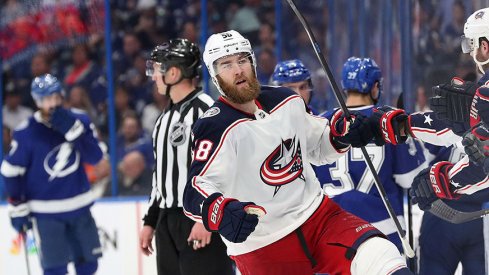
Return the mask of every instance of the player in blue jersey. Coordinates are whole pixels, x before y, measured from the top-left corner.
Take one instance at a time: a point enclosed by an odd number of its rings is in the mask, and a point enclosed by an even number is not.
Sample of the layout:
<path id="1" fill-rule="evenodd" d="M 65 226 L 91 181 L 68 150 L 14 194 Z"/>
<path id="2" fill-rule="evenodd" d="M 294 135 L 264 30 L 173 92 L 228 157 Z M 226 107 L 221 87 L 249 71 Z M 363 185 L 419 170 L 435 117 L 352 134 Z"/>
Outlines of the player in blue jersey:
<path id="1" fill-rule="evenodd" d="M 360 148 L 352 148 L 346 155 L 338 159 L 335 163 L 317 167 L 316 174 L 325 193 L 346 210 L 368 221 L 388 236 L 391 241 L 395 243 L 399 250 L 403 252 L 401 241 L 396 233 L 396 227 L 391 221 L 377 189 L 374 185 L 374 179 L 366 164 Z M 413 177 L 426 167 L 420 145 L 412 139 L 408 142 L 397 146 L 390 145 L 378 146 L 372 142 L 367 145 L 366 149 L 370 156 L 395 212 L 404 228 L 403 201 L 404 188 L 409 188 Z M 360 112 L 366 116 L 370 116 L 374 107 L 381 95 L 382 89 L 382 74 L 380 69 L 372 58 L 364 58 L 350 57 L 343 66 L 341 86 L 347 95 L 346 104 L 350 110 Z M 322 115 L 330 120 L 338 110 L 333 110 Z"/>
<path id="2" fill-rule="evenodd" d="M 45 275 L 67 274 L 67 263 L 74 262 L 77 274 L 94 274 L 98 266 L 97 260 L 102 254 L 96 225 L 89 209 L 95 200 L 82 163 L 97 164 L 104 160 L 104 154 L 95 135 L 94 126 L 86 115 L 73 112 L 62 107 L 64 92 L 60 83 L 53 75 L 47 74 L 34 78 L 31 87 L 31 94 L 39 110 L 31 117 L 15 129 L 10 150 L 1 165 L 1 173 L 4 178 L 9 203 L 8 207 L 12 225 L 20 234 L 32 226 L 35 233 L 42 266 Z"/>
<path id="3" fill-rule="evenodd" d="M 203 224 L 210 231 L 219 232 L 226 244 L 228 253 L 235 261 L 241 273 L 245 275 L 304 274 L 323 273 L 340 274 L 410 274 L 405 262 L 394 244 L 385 239 L 384 235 L 369 223 L 342 209 L 334 202 L 323 194 L 311 165 L 317 165 L 334 162 L 354 146 L 363 146 L 372 139 L 368 120 L 359 113 L 355 113 L 355 119 L 350 123 L 345 116 L 339 115 L 331 120 L 311 115 L 301 97 L 289 89 L 282 87 L 260 86 L 256 76 L 256 61 L 249 41 L 235 30 L 211 35 L 206 44 L 203 58 L 212 79 L 222 96 L 198 120 L 192 130 L 194 137 L 194 154 L 184 195 L 184 210 L 187 216 Z"/>
<path id="4" fill-rule="evenodd" d="M 311 108 L 310 104 L 313 94 L 313 86 L 310 72 L 305 66 L 302 61 L 298 59 L 288 60 L 280 62 L 276 65 L 270 81 L 271 85 L 281 86 L 289 88 L 298 94 L 303 98 L 312 114 L 317 114 L 317 112 Z"/>

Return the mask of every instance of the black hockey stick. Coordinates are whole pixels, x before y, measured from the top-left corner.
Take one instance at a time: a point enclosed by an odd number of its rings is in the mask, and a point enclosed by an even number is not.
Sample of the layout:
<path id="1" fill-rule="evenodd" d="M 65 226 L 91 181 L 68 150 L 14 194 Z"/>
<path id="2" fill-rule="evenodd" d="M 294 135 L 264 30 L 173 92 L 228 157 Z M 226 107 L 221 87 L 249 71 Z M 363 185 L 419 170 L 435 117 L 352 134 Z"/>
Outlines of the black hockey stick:
<path id="1" fill-rule="evenodd" d="M 407 197 L 407 215 L 408 223 L 407 227 L 408 229 L 409 243 L 412 248 L 414 248 L 414 240 L 413 229 L 412 208 L 412 200 L 409 194 L 409 189 L 405 189 L 405 194 Z M 417 274 L 417 258 L 415 254 L 415 257 L 411 258 L 408 259 L 408 266 L 411 271 L 415 274 Z"/>
<path id="2" fill-rule="evenodd" d="M 297 8 L 293 0 L 286 0 L 302 24 L 310 40 L 316 55 L 320 62 L 324 71 L 326 72 L 328 80 L 333 89 L 335 97 L 340 105 L 342 110 L 346 117 L 350 117 L 350 113 L 343 98 L 332 73 L 324 57 L 321 53 L 321 50 L 307 22 L 301 13 Z M 405 230 L 403 230 L 383 187 L 380 181 L 380 179 L 364 146 L 360 147 L 366 162 L 374 178 L 374 182 L 391 219 L 394 221 L 398 234 L 400 238 L 406 255 L 410 258 L 414 258 L 415 253 L 409 244 Z"/>
<path id="3" fill-rule="evenodd" d="M 436 216 L 444 220 L 455 224 L 459 224 L 477 219 L 489 214 L 489 209 L 484 209 L 476 211 L 470 212 L 464 212 L 454 209 L 450 207 L 441 200 L 438 199 L 437 201 L 433 202 L 430 210 L 429 211 Z"/>

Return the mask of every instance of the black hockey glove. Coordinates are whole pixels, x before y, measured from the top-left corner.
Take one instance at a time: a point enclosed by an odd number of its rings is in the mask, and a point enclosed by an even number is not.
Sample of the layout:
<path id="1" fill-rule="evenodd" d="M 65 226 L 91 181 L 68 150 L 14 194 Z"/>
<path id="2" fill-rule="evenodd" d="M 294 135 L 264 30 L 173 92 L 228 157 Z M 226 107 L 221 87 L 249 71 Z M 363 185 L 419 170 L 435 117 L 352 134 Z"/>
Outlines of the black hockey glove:
<path id="1" fill-rule="evenodd" d="M 432 203 L 438 199 L 456 199 L 460 196 L 452 192 L 448 173 L 453 165 L 451 162 L 443 161 L 434 164 L 432 167 L 425 169 L 418 174 L 414 179 L 409 193 L 412 198 L 413 205 L 417 203 L 420 209 L 425 211 L 430 209 Z"/>
<path id="2" fill-rule="evenodd" d="M 229 198 L 225 198 L 221 193 L 214 193 L 205 200 L 202 207 L 202 217 L 203 223 L 206 229 L 212 232 L 216 232 L 216 231 L 229 241 L 235 243 L 239 243 L 244 242 L 255 229 L 258 223 L 258 215 L 247 213 L 246 209 L 251 206 L 265 210 L 251 202 L 241 202 L 235 199 Z"/>
<path id="3" fill-rule="evenodd" d="M 332 139 L 338 149 L 342 149 L 346 148 L 350 145 L 353 147 L 362 147 L 368 144 L 373 138 L 373 134 L 371 130 L 369 125 L 368 118 L 358 112 L 350 112 L 350 122 L 347 118 L 343 113 L 341 109 L 336 110 L 331 119 L 331 125 L 330 132 L 331 130 Z"/>
<path id="4" fill-rule="evenodd" d="M 65 139 L 68 141 L 72 141 L 79 137 L 84 131 L 84 127 L 82 122 L 75 117 L 70 111 L 59 106 L 52 113 L 49 121 L 53 129 L 60 133 L 64 135 Z"/>
<path id="5" fill-rule="evenodd" d="M 403 109 L 398 109 L 388 106 L 383 106 L 378 108 L 374 108 L 373 112 L 369 119 L 371 128 L 374 136 L 374 141 L 376 145 L 381 146 L 386 143 L 390 143 L 395 145 L 404 143 L 407 139 L 408 129 L 408 123 L 407 125 L 408 116 Z M 404 134 L 400 132 L 404 128 Z"/>
<path id="6" fill-rule="evenodd" d="M 481 121 L 485 123 L 485 125 L 489 125 L 489 88 L 485 86 L 481 86 L 476 92 L 472 101 L 470 112 L 470 124 L 472 128 Z"/>
<path id="7" fill-rule="evenodd" d="M 464 146 L 465 151 L 468 156 L 470 160 L 479 166 L 483 167 L 485 173 L 489 175 L 489 131 L 488 127 L 481 123 L 466 134 L 462 142 Z"/>
<path id="8" fill-rule="evenodd" d="M 453 132 L 460 136 L 468 130 L 470 129 L 470 109 L 473 98 L 477 88 L 479 87 L 478 84 L 470 81 L 464 82 L 461 78 L 453 77 L 450 83 L 441 84 L 433 87 L 432 89 L 434 96 L 429 99 L 430 107 L 434 112 L 438 118 L 447 124 L 451 128 Z"/>

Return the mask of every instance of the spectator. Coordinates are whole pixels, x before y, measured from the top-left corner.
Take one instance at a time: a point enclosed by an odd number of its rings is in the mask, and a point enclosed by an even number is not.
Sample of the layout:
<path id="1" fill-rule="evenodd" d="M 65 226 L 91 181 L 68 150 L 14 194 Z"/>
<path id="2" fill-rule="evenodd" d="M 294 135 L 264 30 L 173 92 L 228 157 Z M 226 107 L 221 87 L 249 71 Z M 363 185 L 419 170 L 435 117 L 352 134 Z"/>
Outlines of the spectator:
<path id="1" fill-rule="evenodd" d="M 21 105 L 22 98 L 20 93 L 16 89 L 16 88 L 12 82 L 10 82 L 6 85 L 5 104 L 2 109 L 3 121 L 4 125 L 10 130 L 12 131 L 18 126 L 25 120 L 31 116 L 33 112 L 30 108 Z"/>
<path id="2" fill-rule="evenodd" d="M 120 194 L 137 194 L 141 195 L 149 193 L 151 186 L 151 173 L 153 166 L 154 160 L 151 140 L 149 136 L 145 134 L 141 127 L 140 121 L 135 112 L 128 112 L 123 117 L 120 133 L 117 138 L 117 154 L 118 170 L 121 176 L 120 180 L 122 188 Z M 132 193 L 132 191 L 137 192 L 138 193 Z"/>
<path id="3" fill-rule="evenodd" d="M 153 131 L 156 120 L 169 104 L 169 97 L 161 94 L 157 92 L 157 87 L 155 86 L 152 93 L 153 101 L 149 104 L 144 107 L 142 114 L 142 122 L 143 128 L 146 133 L 152 133 Z"/>
<path id="4" fill-rule="evenodd" d="M 264 85 L 267 85 L 274 71 L 276 60 L 275 56 L 272 50 L 272 49 L 265 48 L 259 53 L 258 58 L 257 73 L 257 77 L 260 83 Z"/>
<path id="5" fill-rule="evenodd" d="M 97 114 L 84 87 L 79 85 L 74 85 L 71 89 L 68 96 L 67 107 L 77 110 L 79 112 L 84 112 L 89 116 L 92 121 L 96 121 Z"/>

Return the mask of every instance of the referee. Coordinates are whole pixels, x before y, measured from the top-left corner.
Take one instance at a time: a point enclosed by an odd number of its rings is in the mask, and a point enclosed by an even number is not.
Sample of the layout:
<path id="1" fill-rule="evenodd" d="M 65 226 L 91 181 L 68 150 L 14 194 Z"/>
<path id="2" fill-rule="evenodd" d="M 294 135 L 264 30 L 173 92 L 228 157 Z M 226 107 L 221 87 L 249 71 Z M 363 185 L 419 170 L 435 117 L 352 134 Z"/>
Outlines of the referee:
<path id="1" fill-rule="evenodd" d="M 212 104 L 213 100 L 200 89 L 193 84 L 193 80 L 198 74 L 200 67 L 200 53 L 198 47 L 193 43 L 185 39 L 175 39 L 154 48 L 147 63 L 146 73 L 156 84 L 159 93 L 170 97 L 170 105 L 157 119 L 153 133 L 153 146 L 156 162 L 152 179 L 153 187 L 149 203 L 149 208 L 144 218 L 144 226 L 140 233 L 140 248 L 145 255 L 150 255 L 154 250 L 151 243 L 154 235 L 156 236 L 157 268 L 159 275 L 219 275 L 234 274 L 231 260 L 226 253 L 226 248 L 218 234 L 207 232 L 202 223 L 196 223 L 184 215 L 182 205 L 183 192 L 187 181 L 187 175 L 191 162 L 191 129 L 194 123 Z"/>

